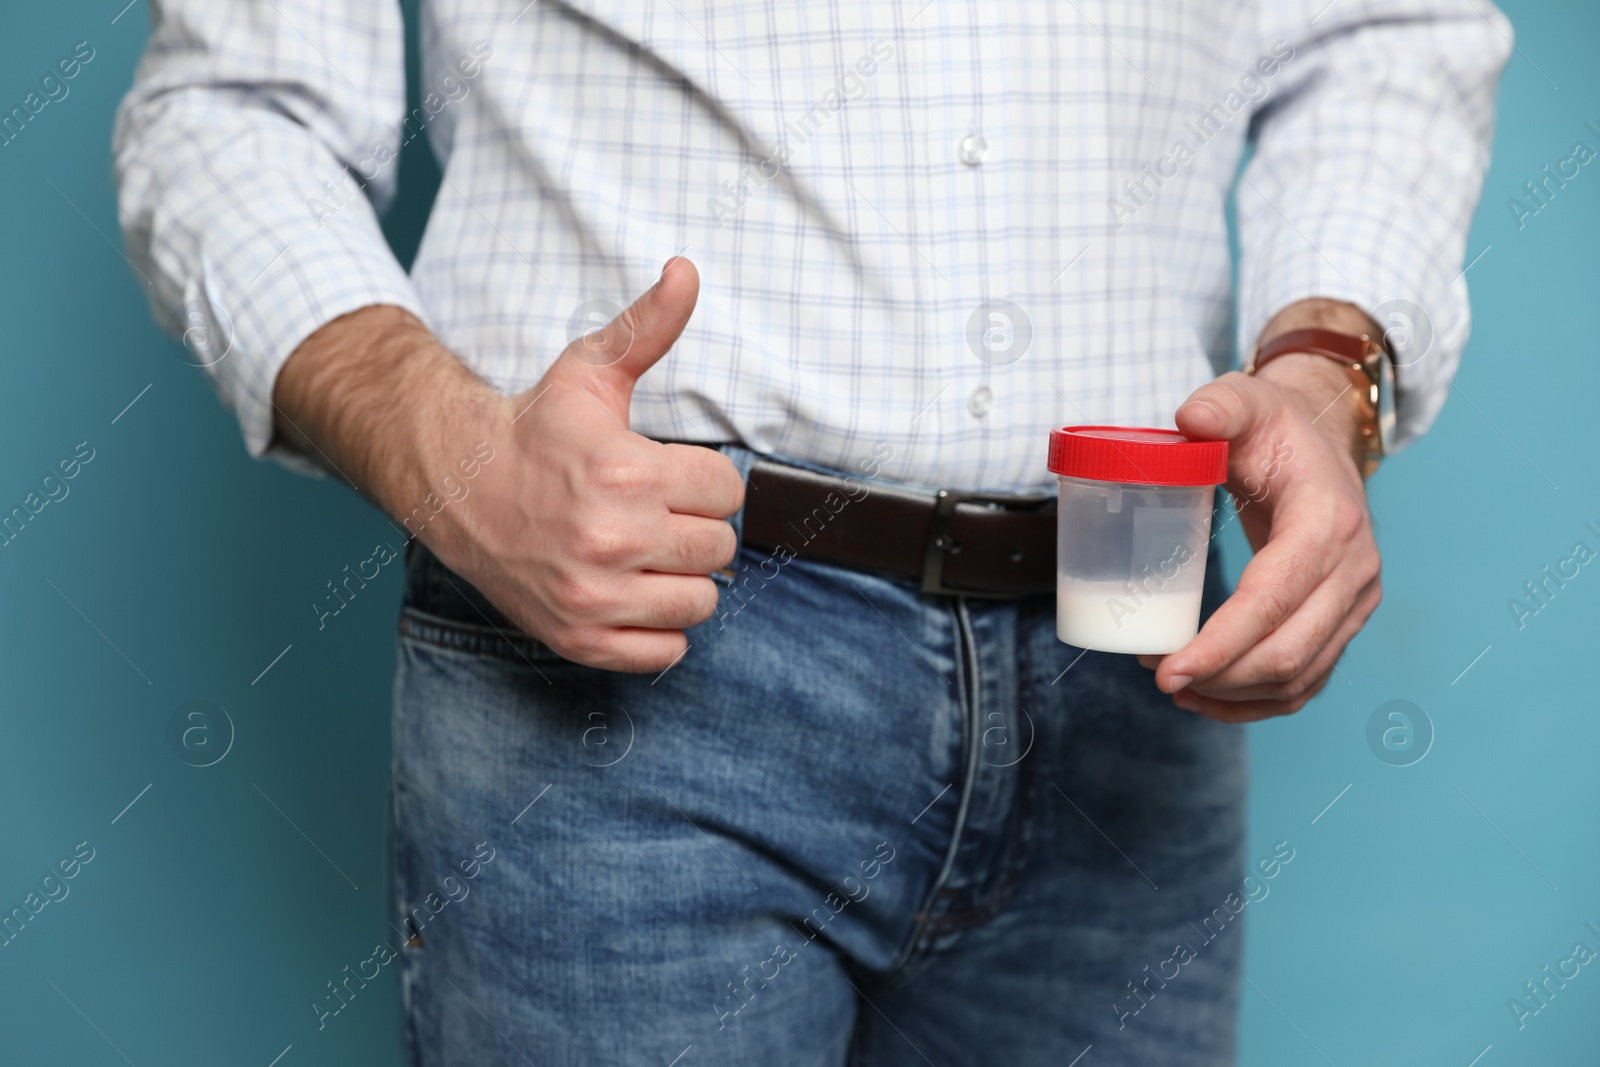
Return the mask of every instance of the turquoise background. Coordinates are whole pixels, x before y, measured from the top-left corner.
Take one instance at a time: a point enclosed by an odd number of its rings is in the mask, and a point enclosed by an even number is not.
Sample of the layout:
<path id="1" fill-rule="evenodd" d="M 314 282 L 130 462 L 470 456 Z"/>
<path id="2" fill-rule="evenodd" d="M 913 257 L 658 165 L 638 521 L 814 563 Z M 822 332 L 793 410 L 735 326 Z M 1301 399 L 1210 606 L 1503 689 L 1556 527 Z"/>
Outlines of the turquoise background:
<path id="1" fill-rule="evenodd" d="M 0 955 L 0 1064 L 381 1064 L 399 1062 L 393 969 L 318 1033 L 308 1003 L 383 938 L 388 709 L 399 570 L 391 568 L 320 633 L 305 604 L 393 529 L 347 490 L 251 461 L 204 379 L 150 323 L 142 287 L 120 255 L 107 145 L 114 111 L 146 38 L 144 0 L 70 4 L 9 4 L 0 15 L 0 103 L 9 110 L 76 41 L 90 40 L 98 56 L 0 157 L 0 297 L 7 367 L 0 396 L 0 510 L 10 510 L 83 440 L 96 456 L 1 554 L 0 914 L 20 905 L 54 864 L 87 840 L 95 857 Z M 1505 2 L 1519 45 L 1505 75 L 1494 164 L 1469 244 L 1476 324 L 1457 389 L 1434 430 L 1372 483 L 1387 597 L 1326 692 L 1303 714 L 1253 728 L 1252 858 L 1287 839 L 1297 855 L 1248 913 L 1241 1063 L 1249 1065 L 1571 1065 L 1600 1063 L 1600 969 L 1586 968 L 1520 1031 L 1506 1001 L 1583 939 L 1600 950 L 1600 852 L 1595 846 L 1600 738 L 1593 671 L 1600 628 L 1600 568 L 1586 568 L 1520 631 L 1506 602 L 1581 539 L 1600 549 L 1600 468 L 1594 460 L 1595 313 L 1600 291 L 1600 172 L 1590 166 L 1520 231 L 1505 202 L 1580 139 L 1600 148 L 1586 121 L 1600 122 L 1600 13 L 1590 0 Z M 237 735 L 225 760 L 203 769 L 181 763 L 166 739 L 173 710 L 193 699 L 224 705 Z M 1381 762 L 1367 743 L 1368 717 L 1391 699 L 1418 704 L 1437 733 L 1425 759 L 1403 768 Z M 390 235 L 405 256 L 413 249 L 437 171 L 412 151 Z M 1231 531 L 1228 561 L 1236 572 L 1246 553 Z"/>

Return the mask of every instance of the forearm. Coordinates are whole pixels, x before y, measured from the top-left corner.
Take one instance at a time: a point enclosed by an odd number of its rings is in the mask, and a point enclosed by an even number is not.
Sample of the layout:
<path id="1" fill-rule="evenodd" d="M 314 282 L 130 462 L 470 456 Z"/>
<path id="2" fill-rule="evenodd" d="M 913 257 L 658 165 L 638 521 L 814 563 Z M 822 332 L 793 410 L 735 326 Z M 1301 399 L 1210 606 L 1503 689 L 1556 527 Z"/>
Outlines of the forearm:
<path id="1" fill-rule="evenodd" d="M 423 500 L 462 456 L 465 438 L 477 431 L 482 440 L 504 401 L 443 346 L 420 320 L 402 308 L 380 305 L 363 308 L 331 321 L 307 338 L 284 364 L 274 388 L 274 423 L 277 435 L 347 482 L 388 513 L 400 518 Z"/>

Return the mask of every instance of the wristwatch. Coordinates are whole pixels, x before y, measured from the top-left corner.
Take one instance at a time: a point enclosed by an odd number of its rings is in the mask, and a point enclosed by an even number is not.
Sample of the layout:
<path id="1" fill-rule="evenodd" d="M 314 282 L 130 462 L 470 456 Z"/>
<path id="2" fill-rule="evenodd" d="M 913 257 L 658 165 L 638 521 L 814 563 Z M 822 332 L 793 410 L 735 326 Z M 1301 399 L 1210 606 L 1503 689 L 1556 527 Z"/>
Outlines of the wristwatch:
<path id="1" fill-rule="evenodd" d="M 1344 366 L 1355 390 L 1363 402 L 1362 446 L 1357 460 L 1365 479 L 1375 472 L 1384 456 L 1392 450 L 1395 423 L 1393 358 L 1384 342 L 1366 334 L 1354 335 L 1318 328 L 1304 328 L 1288 331 L 1257 347 L 1244 366 L 1244 373 L 1253 375 L 1274 358 L 1291 353 L 1311 354 L 1331 358 Z"/>

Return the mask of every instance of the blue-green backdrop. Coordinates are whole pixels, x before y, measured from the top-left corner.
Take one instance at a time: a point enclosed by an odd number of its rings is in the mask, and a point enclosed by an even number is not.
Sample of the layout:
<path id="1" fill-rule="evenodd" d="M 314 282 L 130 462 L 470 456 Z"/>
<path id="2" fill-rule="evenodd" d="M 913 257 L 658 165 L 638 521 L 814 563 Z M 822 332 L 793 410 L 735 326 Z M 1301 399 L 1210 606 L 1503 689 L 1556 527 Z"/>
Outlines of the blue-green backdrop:
<path id="1" fill-rule="evenodd" d="M 97 51 L 70 88 L 0 152 L 0 382 L 0 512 L 21 504 L 64 459 L 94 455 L 0 554 L 0 915 L 25 905 L 60 861 L 93 853 L 0 954 L 0 1064 L 386 1064 L 399 1062 L 397 995 L 390 972 L 319 1033 L 307 1004 L 384 937 L 384 817 L 397 572 L 392 570 L 319 633 L 306 603 L 393 530 L 347 490 L 251 461 L 200 373 L 150 324 L 142 288 L 119 251 L 108 149 L 113 114 L 146 38 L 145 0 L 7 5 L 0 13 L 0 103 L 7 112 L 80 40 Z M 1325 693 L 1300 715 L 1252 728 L 1251 856 L 1287 839 L 1297 856 L 1248 914 L 1241 1062 L 1248 1065 L 1590 1065 L 1600 1062 L 1600 974 L 1583 969 L 1520 1026 L 1507 1001 L 1584 941 L 1599 950 L 1600 849 L 1595 848 L 1600 749 L 1594 669 L 1600 626 L 1600 568 L 1585 567 L 1520 628 L 1507 603 L 1580 540 L 1600 549 L 1600 470 L 1595 461 L 1595 313 L 1600 294 L 1600 171 L 1587 167 L 1521 227 L 1506 202 L 1580 140 L 1600 150 L 1600 13 L 1591 0 L 1506 0 L 1519 45 L 1505 74 L 1494 163 L 1468 246 L 1476 323 L 1457 388 L 1433 432 L 1372 483 L 1387 597 Z M 213 767 L 188 766 L 171 740 L 174 717 L 192 700 L 226 709 L 233 747 Z M 437 173 L 425 153 L 409 153 L 389 234 L 404 258 L 414 249 Z M 1432 746 L 1412 765 L 1369 739 L 1369 719 L 1388 701 L 1403 701 Z M 214 709 L 198 725 L 220 743 L 229 729 Z M 1229 569 L 1243 564 L 1243 544 L 1229 533 Z"/>

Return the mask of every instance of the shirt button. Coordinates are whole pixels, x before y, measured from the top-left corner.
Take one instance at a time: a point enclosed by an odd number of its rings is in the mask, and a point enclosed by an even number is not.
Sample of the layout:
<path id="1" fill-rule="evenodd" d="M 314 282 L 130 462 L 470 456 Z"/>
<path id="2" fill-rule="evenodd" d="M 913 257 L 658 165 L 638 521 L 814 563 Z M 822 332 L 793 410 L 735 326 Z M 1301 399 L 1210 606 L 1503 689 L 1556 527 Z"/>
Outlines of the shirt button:
<path id="1" fill-rule="evenodd" d="M 966 165 L 976 167 L 986 159 L 988 151 L 986 140 L 979 134 L 973 133 L 964 138 L 961 142 L 959 148 L 959 158 Z"/>
<path id="2" fill-rule="evenodd" d="M 967 408 L 970 414 L 976 418 L 982 418 L 988 414 L 992 408 L 993 400 L 992 390 L 986 385 L 980 385 L 969 394 Z"/>

